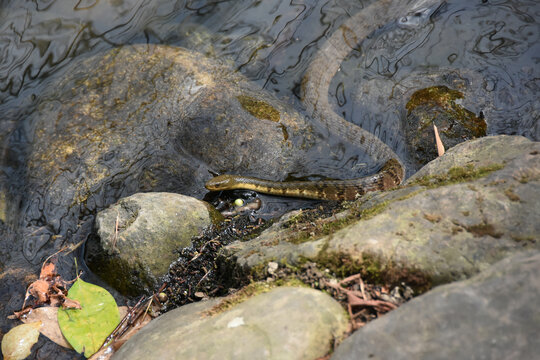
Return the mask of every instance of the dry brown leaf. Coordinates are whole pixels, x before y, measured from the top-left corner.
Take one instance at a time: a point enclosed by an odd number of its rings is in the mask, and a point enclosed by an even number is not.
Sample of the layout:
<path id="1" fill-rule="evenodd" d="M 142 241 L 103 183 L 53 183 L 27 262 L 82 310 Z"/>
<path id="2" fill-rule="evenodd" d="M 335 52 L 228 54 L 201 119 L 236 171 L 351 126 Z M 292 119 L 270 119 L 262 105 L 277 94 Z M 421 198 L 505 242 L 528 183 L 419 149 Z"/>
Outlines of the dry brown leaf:
<path id="1" fill-rule="evenodd" d="M 52 277 L 56 274 L 56 270 L 55 265 L 51 262 L 43 264 L 40 275 L 40 279 L 44 279 L 48 277 Z"/>
<path id="2" fill-rule="evenodd" d="M 25 323 L 31 323 L 41 321 L 42 325 L 38 330 L 45 336 L 57 344 L 66 348 L 73 348 L 69 344 L 65 339 L 59 327 L 57 320 L 57 315 L 58 307 L 42 307 L 34 309 L 25 317 L 20 319 Z"/>
<path id="3" fill-rule="evenodd" d="M 129 307 L 127 306 L 118 306 L 118 310 L 120 315 L 120 318 L 124 318 L 128 312 L 129 311 Z"/>
<path id="4" fill-rule="evenodd" d="M 28 289 L 28 293 L 38 299 L 39 303 L 45 303 L 48 301 L 49 295 L 50 283 L 47 281 L 42 279 L 38 279 L 31 284 Z"/>

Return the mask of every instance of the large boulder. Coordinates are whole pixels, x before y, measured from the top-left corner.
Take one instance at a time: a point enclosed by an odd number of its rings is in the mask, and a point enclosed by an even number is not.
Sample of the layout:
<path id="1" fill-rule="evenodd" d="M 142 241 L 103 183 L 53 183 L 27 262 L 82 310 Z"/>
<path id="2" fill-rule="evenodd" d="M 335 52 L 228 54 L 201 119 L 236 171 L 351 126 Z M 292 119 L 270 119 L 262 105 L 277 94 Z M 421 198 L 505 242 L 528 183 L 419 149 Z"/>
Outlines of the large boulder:
<path id="1" fill-rule="evenodd" d="M 360 329 L 342 343 L 332 356 L 332 360 L 387 359 L 530 359 L 537 358 L 540 347 L 540 309 L 537 305 L 540 294 L 540 281 L 537 276 L 540 265 L 540 253 L 536 251 L 516 255 L 501 261 L 471 279 L 439 287 L 413 300 L 394 311 Z"/>
<path id="2" fill-rule="evenodd" d="M 161 277 L 167 274 L 170 265 L 179 255 L 174 252 L 180 248 L 190 246 L 192 237 L 198 235 L 204 228 L 221 219 L 221 215 L 210 205 L 204 202 L 184 195 L 168 193 L 139 193 L 122 199 L 97 215 L 96 222 L 99 243 L 92 242 L 87 245 L 88 259 L 87 263 L 93 271 L 122 293 L 135 295 L 144 290 L 150 290 L 157 286 Z"/>
<path id="3" fill-rule="evenodd" d="M 132 360 L 153 358 L 160 359 L 288 359 L 301 359 L 312 360 L 323 356 L 331 351 L 333 342 L 341 338 L 347 328 L 347 316 L 340 304 L 322 292 L 306 288 L 283 287 L 253 297 L 223 312 L 209 312 L 211 306 L 215 305 L 214 300 L 210 303 L 202 302 L 187 305 L 169 312 L 153 321 L 135 335 L 113 356 L 114 360 L 128 359 Z"/>
<path id="4" fill-rule="evenodd" d="M 253 268 L 275 260 L 283 260 L 295 264 L 306 259 L 327 263 L 333 263 L 344 257 L 358 269 L 369 267 L 371 271 L 406 277 L 414 273 L 415 280 L 429 283 L 424 285 L 444 283 L 469 277 L 507 256 L 527 248 L 539 248 L 540 208 L 540 144 L 518 136 L 493 136 L 466 142 L 451 149 L 443 156 L 430 163 L 402 187 L 396 190 L 367 197 L 352 205 L 355 210 L 326 219 L 328 229 L 334 220 L 336 229 L 344 223 L 351 224 L 326 236 L 313 235 L 298 239 L 298 231 L 302 227 L 297 215 L 292 218 L 301 225 L 291 226 L 290 214 L 254 240 L 229 244 L 224 254 L 236 261 L 238 265 Z"/>
<path id="5" fill-rule="evenodd" d="M 347 147 L 348 153 L 336 160 L 328 157 L 333 144 L 344 141 L 339 134 L 321 135 L 303 115 L 219 61 L 185 49 L 166 45 L 142 44 L 120 47 L 90 56 L 82 56 L 71 62 L 58 77 L 50 77 L 39 96 L 25 104 L 24 108 L 6 115 L 6 121 L 12 120 L 8 116 L 22 116 L 15 129 L 6 140 L 4 158 L 9 161 L 7 204 L 4 221 L 10 230 L 2 241 L 3 266 L 15 269 L 13 280 L 27 283 L 23 277 L 38 271 L 43 260 L 63 247 L 83 243 L 91 232 L 96 214 L 122 198 L 140 192 L 173 192 L 200 198 L 207 192 L 203 185 L 216 173 L 228 172 L 282 180 L 292 173 L 301 176 L 317 173 L 350 178 L 376 170 L 381 164 L 369 161 L 370 166 L 362 169 L 342 166 L 356 153 L 365 153 L 365 146 L 357 139 Z M 69 279 L 75 271 L 73 258 L 75 251 L 59 259 L 57 269 L 62 276 Z M 24 295 L 23 290 L 17 301 L 8 301 L 9 313 L 22 304 Z M 0 292 L 11 292 L 9 282 L 0 282 Z M 327 160 L 306 162 L 306 158 Z"/>

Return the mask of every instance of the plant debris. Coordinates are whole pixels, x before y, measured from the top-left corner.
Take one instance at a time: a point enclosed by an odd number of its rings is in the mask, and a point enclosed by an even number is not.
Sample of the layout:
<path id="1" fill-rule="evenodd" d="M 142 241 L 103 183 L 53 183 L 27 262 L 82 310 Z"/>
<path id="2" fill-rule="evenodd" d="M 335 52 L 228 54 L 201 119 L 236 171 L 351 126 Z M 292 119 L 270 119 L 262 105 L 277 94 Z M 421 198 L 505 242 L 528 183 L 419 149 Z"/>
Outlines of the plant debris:
<path id="1" fill-rule="evenodd" d="M 395 309 L 413 297 L 413 290 L 405 284 L 395 287 L 391 290 L 388 286 L 365 283 L 360 274 L 355 274 L 340 280 L 333 276 L 329 270 L 321 270 L 316 263 L 311 262 L 307 262 L 300 268 L 282 267 L 267 279 L 267 281 L 275 281 L 280 278 L 294 276 L 306 284 L 313 288 L 325 291 L 342 304 L 343 307 L 348 310 L 350 318 L 352 330 L 356 330 L 371 321 L 390 311 Z"/>
<path id="2" fill-rule="evenodd" d="M 81 307 L 79 302 L 68 298 L 67 295 L 67 285 L 73 281 L 65 281 L 60 275 L 56 273 L 56 267 L 51 258 L 58 254 L 54 254 L 45 261 L 42 266 L 39 278 L 28 286 L 22 308 L 20 311 L 14 313 L 15 317 L 20 319 L 21 317 L 37 307 L 47 304 L 51 306 L 62 306 L 63 308 L 80 309 Z M 33 304 L 26 306 L 26 302 L 32 297 L 34 299 Z"/>
<path id="3" fill-rule="evenodd" d="M 224 246 L 236 240 L 244 241 L 257 235 L 269 226 L 271 222 L 266 221 L 260 218 L 256 218 L 248 214 L 242 214 L 226 220 L 220 226 L 212 226 L 201 235 L 193 238 L 191 247 L 180 249 L 179 258 L 170 266 L 168 274 L 165 279 L 166 285 L 163 291 L 168 299 L 165 307 L 167 311 L 188 303 L 195 302 L 210 297 L 226 295 L 230 292 L 231 287 L 237 287 L 245 285 L 249 282 L 248 278 L 239 274 L 232 274 L 226 268 L 228 264 L 218 263 L 218 252 Z"/>

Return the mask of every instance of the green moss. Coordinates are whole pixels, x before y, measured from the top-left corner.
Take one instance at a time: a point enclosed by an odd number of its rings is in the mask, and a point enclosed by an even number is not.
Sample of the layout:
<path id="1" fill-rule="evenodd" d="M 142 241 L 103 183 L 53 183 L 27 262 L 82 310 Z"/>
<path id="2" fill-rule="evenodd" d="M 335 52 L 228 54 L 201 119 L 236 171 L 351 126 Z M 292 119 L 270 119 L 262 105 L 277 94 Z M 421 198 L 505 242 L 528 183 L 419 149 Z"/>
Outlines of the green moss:
<path id="1" fill-rule="evenodd" d="M 445 86 L 436 86 L 422 89 L 415 91 L 406 105 L 406 108 L 410 114 L 416 107 L 428 103 L 432 103 L 436 104 L 441 107 L 446 107 L 450 104 L 455 103 L 456 100 L 463 98 L 463 93 L 456 90 L 452 90 Z"/>
<path id="2" fill-rule="evenodd" d="M 522 243 L 527 246 L 533 246 L 535 245 L 537 241 L 535 237 L 531 236 L 512 236 L 512 238 L 514 241 Z"/>
<path id="3" fill-rule="evenodd" d="M 217 226 L 218 226 L 223 223 L 224 219 L 225 220 L 223 216 L 219 211 L 215 209 L 215 207 L 210 204 L 206 202 L 202 202 L 207 208 L 212 225 Z"/>
<path id="4" fill-rule="evenodd" d="M 519 179 L 518 181 L 523 184 L 525 184 L 529 182 L 529 176 L 525 175 L 522 175 Z"/>
<path id="5" fill-rule="evenodd" d="M 362 220 L 366 220 L 370 219 L 383 212 L 388 206 L 390 202 L 391 201 L 384 201 L 380 203 L 373 206 L 372 207 L 360 210 L 358 215 Z M 399 201 L 403 199 L 400 198 L 395 200 L 395 201 Z"/>
<path id="6" fill-rule="evenodd" d="M 460 183 L 470 181 L 484 177 L 497 170 L 504 168 L 504 164 L 494 164 L 477 168 L 470 164 L 464 167 L 454 167 L 448 170 L 447 174 L 429 175 L 422 177 L 411 182 L 408 186 L 414 186 L 418 185 L 430 188 L 434 188 L 446 185 Z"/>
<path id="7" fill-rule="evenodd" d="M 426 291 L 432 286 L 432 282 L 429 276 L 418 270 L 404 267 L 395 263 L 394 261 L 381 259 L 380 256 L 367 253 L 363 253 L 361 259 L 354 259 L 348 254 L 336 252 L 330 252 L 325 249 L 320 251 L 318 256 L 314 259 L 303 259 L 304 262 L 309 261 L 313 261 L 322 267 L 327 268 L 331 271 L 338 277 L 344 278 L 351 275 L 360 273 L 363 280 L 373 283 L 395 286 L 403 282 L 412 287 L 418 294 Z"/>
<path id="8" fill-rule="evenodd" d="M 451 89 L 445 86 L 435 86 L 416 91 L 411 97 L 406 106 L 409 114 L 420 106 L 434 106 L 440 109 L 449 115 L 453 119 L 469 131 L 473 137 L 481 137 L 486 135 L 487 125 L 484 119 L 479 117 L 456 102 L 456 101 L 464 98 L 463 94 L 459 91 Z M 453 132 L 452 127 L 447 130 L 441 129 L 441 133 L 451 138 L 455 138 L 460 135 Z M 431 121 L 426 121 L 419 130 L 421 132 L 431 125 Z"/>
<path id="9" fill-rule="evenodd" d="M 366 208 L 360 207 L 366 202 L 355 202 L 346 204 L 348 213 L 344 216 L 337 219 L 332 219 L 332 217 L 321 219 L 310 219 L 306 213 L 300 213 L 290 218 L 284 227 L 286 227 L 297 230 L 285 240 L 291 243 L 299 244 L 318 239 L 324 236 L 332 234 L 339 230 L 344 228 L 349 225 L 360 220 L 368 220 L 385 211 L 388 206 L 391 202 L 403 200 L 412 196 L 411 194 L 408 194 L 392 201 L 384 201 Z M 422 192 L 419 191 L 413 193 Z"/>
<path id="10" fill-rule="evenodd" d="M 487 223 L 479 223 L 481 224 L 470 225 L 472 226 L 467 226 L 466 229 L 476 237 L 490 236 L 496 238 L 500 238 L 503 234 L 503 233 L 496 231 L 495 227 L 491 224 Z"/>
<path id="11" fill-rule="evenodd" d="M 512 188 L 507 188 L 504 192 L 507 197 L 512 201 L 517 202 L 521 201 L 521 198 L 514 192 Z"/>
<path id="12" fill-rule="evenodd" d="M 226 311 L 241 303 L 254 296 L 268 292 L 275 288 L 284 286 L 297 287 L 306 287 L 307 285 L 295 277 L 289 277 L 291 278 L 279 279 L 273 282 L 260 281 L 258 282 L 253 282 L 231 295 L 222 300 L 222 301 L 203 314 L 207 316 L 212 316 Z"/>
<path id="13" fill-rule="evenodd" d="M 238 95 L 237 98 L 244 109 L 248 111 L 250 114 L 259 119 L 263 119 L 270 120 L 276 122 L 280 121 L 280 115 L 279 111 L 272 106 L 266 102 L 249 96 L 243 95 Z"/>

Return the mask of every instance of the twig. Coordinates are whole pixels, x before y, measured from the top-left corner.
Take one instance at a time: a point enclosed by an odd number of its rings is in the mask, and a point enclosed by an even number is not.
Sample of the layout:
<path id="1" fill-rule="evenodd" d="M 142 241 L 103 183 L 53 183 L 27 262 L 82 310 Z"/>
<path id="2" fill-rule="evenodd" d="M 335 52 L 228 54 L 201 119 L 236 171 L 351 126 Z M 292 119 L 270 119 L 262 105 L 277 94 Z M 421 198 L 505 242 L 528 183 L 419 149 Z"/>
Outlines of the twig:
<path id="1" fill-rule="evenodd" d="M 208 272 L 204 266 L 203 269 L 204 269 L 206 273 L 205 274 L 199 281 L 196 286 L 197 289 L 199 285 L 209 274 L 210 274 L 211 270 L 208 270 Z"/>
<path id="2" fill-rule="evenodd" d="M 445 149 L 443 144 L 439 136 L 439 133 L 437 128 L 435 124 L 433 124 L 434 132 L 435 136 L 435 140 L 437 148 L 438 156 L 442 156 L 445 152 Z"/>
<path id="3" fill-rule="evenodd" d="M 362 298 L 366 300 L 367 300 L 367 299 L 365 291 L 365 286 L 363 280 L 360 278 L 359 277 L 361 291 L 362 295 Z"/>
<path id="4" fill-rule="evenodd" d="M 338 283 L 341 285 L 348 283 L 354 280 L 361 279 L 361 275 L 359 274 L 355 274 L 343 279 Z"/>

